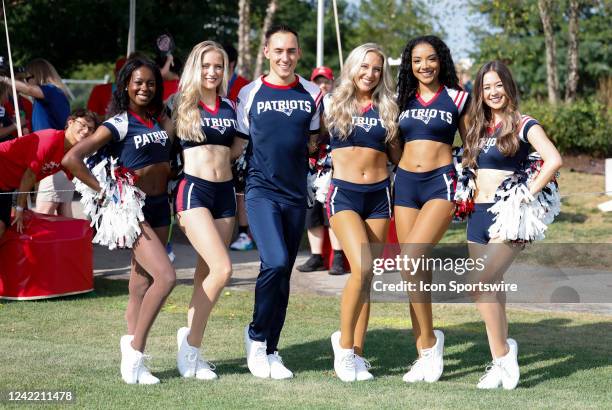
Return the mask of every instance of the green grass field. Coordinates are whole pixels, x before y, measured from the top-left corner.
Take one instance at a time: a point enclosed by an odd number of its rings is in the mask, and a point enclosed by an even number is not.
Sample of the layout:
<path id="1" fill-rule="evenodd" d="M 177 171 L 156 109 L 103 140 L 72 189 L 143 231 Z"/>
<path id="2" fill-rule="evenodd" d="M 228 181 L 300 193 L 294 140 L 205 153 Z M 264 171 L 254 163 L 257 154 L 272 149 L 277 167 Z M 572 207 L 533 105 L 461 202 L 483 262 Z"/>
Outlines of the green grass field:
<path id="1" fill-rule="evenodd" d="M 509 310 L 510 334 L 518 340 L 522 376 L 520 386 L 514 391 L 479 391 L 475 387 L 489 357 L 484 327 L 472 305 L 435 305 L 435 324 L 446 332 L 445 373 L 439 383 L 407 385 L 400 379 L 415 355 L 406 304 L 374 304 L 365 354 L 373 366 L 374 381 L 350 384 L 344 384 L 334 377 L 329 336 L 338 326 L 339 304 L 336 298 L 293 293 L 280 348 L 286 363 L 297 375 L 290 381 L 258 380 L 249 374 L 245 364 L 242 331 L 251 316 L 253 293 L 232 290 L 225 293 L 214 311 L 205 336 L 204 352 L 217 366 L 219 380 L 208 382 L 179 378 L 175 362 L 177 328 L 184 323 L 191 288 L 185 284 L 177 286 L 152 329 L 147 352 L 154 356 L 150 366 L 163 383 L 155 386 L 124 385 L 119 376 L 119 339 L 125 330 L 123 316 L 127 298 L 127 282 L 97 279 L 95 295 L 37 302 L 13 302 L 0 304 L 0 390 L 57 389 L 75 391 L 77 407 L 98 408 L 354 408 L 611 408 L 612 348 L 610 341 L 612 322 L 610 317 L 570 314 L 556 314 Z"/>
<path id="2" fill-rule="evenodd" d="M 38 302 L 0 302 L 0 393 L 10 390 L 71 390 L 76 393 L 76 406 L 90 408 L 467 408 L 612 408 L 612 316 L 509 310 L 510 335 L 518 340 L 521 382 L 515 391 L 479 391 L 475 387 L 490 357 L 484 327 L 473 305 L 434 305 L 434 323 L 446 333 L 445 371 L 440 383 L 408 385 L 400 379 L 416 355 L 407 304 L 377 303 L 373 305 L 365 357 L 371 361 L 376 380 L 345 385 L 334 376 L 329 335 L 338 328 L 339 298 L 292 294 L 280 348 L 285 362 L 297 375 L 290 381 L 258 380 L 249 374 L 245 364 L 242 331 L 251 318 L 253 296 L 251 292 L 230 290 L 223 295 L 213 313 L 204 340 L 204 352 L 216 365 L 220 379 L 212 382 L 180 379 L 176 367 L 176 329 L 184 324 L 191 286 L 183 284 L 176 287 L 151 331 L 147 352 L 154 357 L 150 367 L 163 383 L 156 386 L 128 386 L 121 381 L 119 371 L 119 338 L 125 331 L 124 313 L 127 301 L 127 282 L 96 278 L 96 294 Z M 599 213 L 595 207 L 607 198 L 590 196 L 565 199 L 561 216 L 550 228 L 547 241 L 563 243 L 582 242 L 599 243 L 612 242 L 612 215 Z M 563 171 L 560 182 L 562 193 L 602 191 L 604 177 Z M 465 224 L 452 225 L 444 242 L 465 242 Z M 0 401 L 0 408 L 8 404 Z"/>

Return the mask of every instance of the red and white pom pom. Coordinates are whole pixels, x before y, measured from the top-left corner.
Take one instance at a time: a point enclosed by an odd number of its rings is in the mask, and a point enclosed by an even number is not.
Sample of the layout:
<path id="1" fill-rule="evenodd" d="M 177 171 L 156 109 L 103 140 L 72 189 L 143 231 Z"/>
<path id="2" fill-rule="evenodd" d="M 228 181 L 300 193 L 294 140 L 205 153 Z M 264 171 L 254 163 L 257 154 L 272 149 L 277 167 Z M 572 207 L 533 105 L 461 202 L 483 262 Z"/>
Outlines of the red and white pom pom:
<path id="1" fill-rule="evenodd" d="M 455 212 L 455 219 L 462 221 L 466 219 L 474 210 L 474 197 L 476 189 L 475 179 L 476 177 L 474 170 L 468 167 L 463 167 L 460 171 L 457 183 L 454 199 L 456 205 Z"/>
<path id="2" fill-rule="evenodd" d="M 104 159 L 92 169 L 92 173 L 99 182 L 102 189 L 99 194 L 80 181 L 75 180 L 76 190 L 82 194 L 81 202 L 84 207 L 84 212 L 91 220 L 91 226 L 95 227 L 96 234 L 92 242 L 107 246 L 111 249 L 120 248 L 131 248 L 141 233 L 139 222 L 145 221 L 142 209 L 146 195 L 139 188 L 134 185 L 137 177 L 129 169 L 116 166 L 118 160 L 110 158 L 110 162 Z"/>
<path id="3" fill-rule="evenodd" d="M 315 194 L 315 199 L 321 203 L 325 203 L 325 202 L 331 181 L 332 174 L 331 170 L 321 170 L 318 174 L 314 182 Z"/>
<path id="4" fill-rule="evenodd" d="M 543 239 L 548 226 L 560 212 L 560 197 L 556 178 L 549 182 L 535 197 L 529 192 L 528 183 L 535 179 L 541 168 L 542 162 L 538 157 L 530 156 L 525 169 L 521 172 L 516 173 L 504 180 L 496 192 L 496 203 L 488 210 L 495 214 L 494 222 L 489 229 L 490 237 L 513 242 L 529 242 Z"/>

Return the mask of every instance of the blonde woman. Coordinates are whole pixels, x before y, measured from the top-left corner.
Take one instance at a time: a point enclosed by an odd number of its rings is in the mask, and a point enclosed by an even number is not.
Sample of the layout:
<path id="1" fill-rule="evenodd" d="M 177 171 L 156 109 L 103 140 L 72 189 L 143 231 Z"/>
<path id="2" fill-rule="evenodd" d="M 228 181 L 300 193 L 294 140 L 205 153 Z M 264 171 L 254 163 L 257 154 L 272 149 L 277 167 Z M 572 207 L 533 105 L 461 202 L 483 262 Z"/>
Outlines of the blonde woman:
<path id="1" fill-rule="evenodd" d="M 40 58 L 31 61 L 26 68 L 28 74 L 25 82 L 15 81 L 17 92 L 34 98 L 32 117 L 32 131 L 38 131 L 46 129 L 64 130 L 70 111 L 70 105 L 67 97 L 68 92 L 59 75 L 51 63 L 44 59 Z M 72 217 L 71 204 L 74 186 L 67 178 L 63 171 L 42 179 L 37 190 L 43 191 L 37 195 L 36 208 L 38 212 L 49 214 L 56 214 Z M 10 78 L 2 77 L 3 82 L 10 84 Z"/>
<path id="2" fill-rule="evenodd" d="M 211 41 L 204 41 L 193 48 L 187 60 L 173 105 L 172 116 L 176 134 L 183 148 L 185 177 L 179 184 L 175 205 L 179 224 L 198 254 L 193 291 L 188 314 L 188 327 L 179 328 L 177 335 L 178 348 L 177 363 L 180 374 L 184 377 L 194 377 L 204 380 L 216 379 L 214 366 L 201 357 L 200 350 L 204 332 L 210 313 L 222 290 L 231 277 L 232 267 L 227 248 L 233 231 L 236 209 L 235 193 L 232 180 L 231 161 L 241 154 L 244 142 L 236 138 L 236 114 L 234 104 L 225 97 L 229 75 L 227 54 L 220 45 Z"/>
<path id="3" fill-rule="evenodd" d="M 369 297 L 373 251 L 362 245 L 385 242 L 392 210 L 389 175 L 387 167 L 387 146 L 396 140 L 398 108 L 393 95 L 394 86 L 385 54 L 377 44 L 367 43 L 356 48 L 348 56 L 337 87 L 333 94 L 325 98 L 325 119 L 330 135 L 330 143 L 333 167 L 332 179 L 326 203 L 331 225 L 350 263 L 351 273 L 343 292 L 341 302 L 340 330 L 332 335 L 331 340 L 334 352 L 334 368 L 338 377 L 345 382 L 373 379 L 372 374 L 368 371 L 369 363 L 362 357 L 370 310 Z"/>

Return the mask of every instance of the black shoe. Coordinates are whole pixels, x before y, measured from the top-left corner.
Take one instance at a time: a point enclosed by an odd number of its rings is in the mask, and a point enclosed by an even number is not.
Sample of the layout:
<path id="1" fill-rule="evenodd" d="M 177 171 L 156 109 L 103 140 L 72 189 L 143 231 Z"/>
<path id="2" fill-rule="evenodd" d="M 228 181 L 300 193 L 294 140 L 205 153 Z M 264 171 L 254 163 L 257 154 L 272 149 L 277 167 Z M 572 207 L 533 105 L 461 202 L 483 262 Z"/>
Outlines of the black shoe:
<path id="1" fill-rule="evenodd" d="M 342 275 L 346 273 L 344 269 L 344 258 L 342 257 L 335 257 L 331 267 L 329 271 L 329 275 Z"/>
<path id="2" fill-rule="evenodd" d="M 302 265 L 295 268 L 301 272 L 306 272 L 321 271 L 326 269 L 325 265 L 324 265 L 322 255 L 311 255 L 307 261 Z"/>

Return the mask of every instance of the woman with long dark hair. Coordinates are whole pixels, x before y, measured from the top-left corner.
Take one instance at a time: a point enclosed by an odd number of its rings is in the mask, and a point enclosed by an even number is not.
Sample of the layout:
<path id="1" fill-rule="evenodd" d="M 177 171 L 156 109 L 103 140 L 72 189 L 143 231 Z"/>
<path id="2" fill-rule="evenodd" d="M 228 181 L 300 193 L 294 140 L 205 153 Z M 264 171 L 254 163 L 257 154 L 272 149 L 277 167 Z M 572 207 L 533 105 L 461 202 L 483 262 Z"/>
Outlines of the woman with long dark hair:
<path id="1" fill-rule="evenodd" d="M 121 366 L 122 379 L 127 383 L 154 384 L 160 380 L 152 375 L 144 364 L 144 351 L 149 331 L 167 297 L 175 285 L 176 275 L 165 250 L 170 221 L 170 209 L 167 191 L 167 181 L 170 170 L 169 157 L 171 142 L 156 120 L 162 109 L 162 79 L 158 68 L 151 61 L 141 58 L 134 58 L 127 61 L 119 73 L 109 112 L 109 119 L 104 122 L 91 137 L 78 144 L 65 155 L 62 164 L 77 178 L 96 191 L 101 191 L 100 184 L 84 164 L 83 159 L 105 145 L 110 144 L 112 155 L 119 159 L 119 164 L 133 171 L 137 177 L 136 186 L 146 194 L 143 212 L 145 219 L 140 225 L 141 233 L 133 247 L 132 264 L 129 285 L 129 299 L 126 314 L 128 334 L 122 337 L 120 343 L 122 355 Z"/>
<path id="2" fill-rule="evenodd" d="M 176 204 L 179 225 L 198 253 L 193 291 L 188 314 L 188 327 L 179 328 L 177 335 L 178 348 L 177 363 L 180 374 L 184 377 L 193 377 L 203 380 L 216 379 L 214 367 L 201 356 L 200 352 L 204 331 L 211 312 L 222 290 L 231 278 L 232 268 L 228 247 L 233 232 L 236 210 L 236 202 L 230 161 L 240 155 L 247 141 L 236 137 L 236 115 L 234 103 L 225 97 L 229 75 L 228 56 L 220 45 L 212 41 L 204 41 L 193 48 L 187 60 L 173 104 L 172 115 L 176 134 L 183 149 L 185 177 L 179 182 Z"/>
<path id="3" fill-rule="evenodd" d="M 399 127 L 404 146 L 396 174 L 394 207 L 396 227 L 403 254 L 415 258 L 427 254 L 428 249 L 439 241 L 447 230 L 454 211 L 454 193 L 455 175 L 452 163 L 451 147 L 457 130 L 465 135 L 464 114 L 469 95 L 461 89 L 450 52 L 445 43 L 437 37 L 429 35 L 410 40 L 403 51 L 398 82 Z M 438 380 L 443 370 L 443 358 L 444 334 L 438 330 L 434 331 L 430 292 L 409 292 L 413 331 L 419 356 L 410 369 L 403 377 L 406 382 L 426 381 L 433 382 Z M 408 281 L 431 282 L 431 272 L 420 270 L 407 276 Z"/>
<path id="4" fill-rule="evenodd" d="M 386 56 L 378 44 L 368 43 L 357 47 L 348 55 L 337 89 L 324 100 L 326 124 L 329 130 L 333 172 L 326 203 L 331 226 L 337 236 L 350 264 L 351 272 L 342 295 L 340 318 L 340 331 L 335 332 L 331 338 L 334 354 L 334 368 L 338 377 L 345 382 L 368 380 L 373 378 L 363 352 L 370 310 L 369 296 L 373 258 L 378 257 L 368 245 L 372 243 L 385 243 L 391 215 L 391 201 L 389 173 L 387 167 L 387 146 L 396 139 L 398 107 L 393 97 L 393 83 Z"/>
<path id="5" fill-rule="evenodd" d="M 535 197 L 554 176 L 563 163 L 561 157 L 536 120 L 519 112 L 518 89 L 510 71 L 506 65 L 499 61 L 490 61 L 479 70 L 474 83 L 472 103 L 467 114 L 469 127 L 464 146 L 463 165 L 475 170 L 475 208 L 468 220 L 467 236 L 471 258 L 481 257 L 486 254 L 487 267 L 480 276 L 489 281 L 500 281 L 503 277 L 503 266 L 509 266 L 517 252 L 517 248 L 496 237 L 491 237 L 489 229 L 493 223 L 493 214 L 489 210 L 494 204 L 496 192 L 501 183 L 509 176 L 521 169 L 521 164 L 526 160 L 531 147 L 540 154 L 543 164 L 537 176 L 528 185 L 529 193 Z M 492 358 L 492 362 L 478 384 L 479 388 L 488 389 L 502 386 L 506 389 L 514 389 L 519 382 L 518 345 L 514 339 L 508 338 L 508 324 L 505 308 L 505 292 L 476 294 L 476 305 L 485 323 Z"/>

